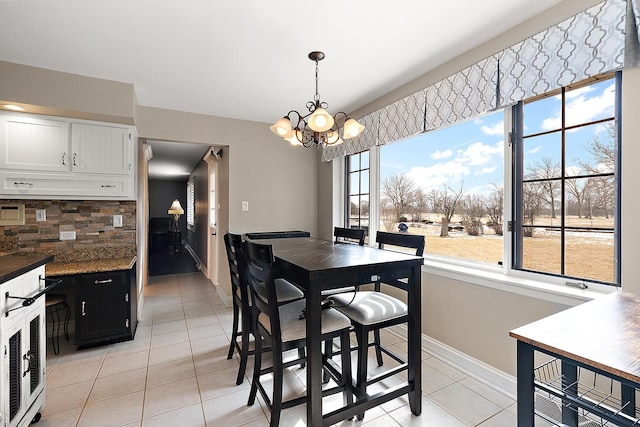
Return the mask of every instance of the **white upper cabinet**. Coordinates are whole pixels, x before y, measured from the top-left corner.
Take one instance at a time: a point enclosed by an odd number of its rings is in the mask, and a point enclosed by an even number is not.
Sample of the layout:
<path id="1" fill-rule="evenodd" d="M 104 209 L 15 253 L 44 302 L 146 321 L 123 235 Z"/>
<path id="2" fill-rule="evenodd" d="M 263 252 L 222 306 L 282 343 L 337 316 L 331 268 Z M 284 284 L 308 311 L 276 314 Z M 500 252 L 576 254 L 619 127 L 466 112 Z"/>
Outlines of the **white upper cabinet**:
<path id="1" fill-rule="evenodd" d="M 71 162 L 73 171 L 78 172 L 123 175 L 133 174 L 133 149 L 134 145 L 131 140 L 132 133 L 128 128 L 71 123 Z"/>
<path id="2" fill-rule="evenodd" d="M 0 138 L 1 143 L 0 164 L 3 169 L 15 169 L 49 171 L 70 171 L 68 127 L 68 121 L 47 120 L 25 116 L 0 116 Z"/>
<path id="3" fill-rule="evenodd" d="M 116 124 L 60 118 L 0 113 L 0 197 L 23 198 L 108 199 L 135 200 L 136 167 L 136 136 L 134 127 Z"/>

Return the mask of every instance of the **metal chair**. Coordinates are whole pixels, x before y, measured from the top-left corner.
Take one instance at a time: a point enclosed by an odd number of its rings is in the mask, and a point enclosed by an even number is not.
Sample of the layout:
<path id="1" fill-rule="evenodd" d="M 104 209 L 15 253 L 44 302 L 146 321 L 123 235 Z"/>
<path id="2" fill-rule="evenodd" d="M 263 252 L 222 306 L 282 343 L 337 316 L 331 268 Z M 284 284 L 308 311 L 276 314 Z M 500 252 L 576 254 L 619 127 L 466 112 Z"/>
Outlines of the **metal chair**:
<path id="1" fill-rule="evenodd" d="M 63 326 L 63 330 L 66 340 L 69 341 L 68 323 L 69 323 L 71 312 L 70 306 L 67 302 L 67 297 L 65 294 L 47 293 L 45 297 L 45 309 L 51 320 L 52 326 L 52 346 L 55 354 L 58 355 L 60 350 L 59 339 L 61 321 L 60 312 L 64 310 L 66 311 Z"/>
<path id="2" fill-rule="evenodd" d="M 247 241 L 243 242 L 247 263 L 247 271 L 255 308 L 258 312 L 255 337 L 256 341 L 253 378 L 248 403 L 249 407 L 254 404 L 258 389 L 271 412 L 270 426 L 274 427 L 279 425 L 281 410 L 307 402 L 304 396 L 283 401 L 283 381 L 284 369 L 301 362 L 300 358 L 287 361 L 283 361 L 283 353 L 288 350 L 304 348 L 306 344 L 306 318 L 300 315 L 307 302 L 303 300 L 278 305 L 275 282 L 273 276 L 273 254 L 271 245 L 267 245 Z M 328 394 L 342 392 L 344 406 L 350 405 L 353 401 L 349 335 L 351 325 L 348 318 L 334 309 L 322 309 L 322 340 L 340 337 L 341 347 L 341 366 L 340 370 L 325 354 L 323 360 L 325 367 L 337 383 L 336 387 L 324 391 Z M 272 367 L 262 367 L 263 340 L 267 342 L 272 352 Z M 267 373 L 273 373 L 273 394 L 269 396 L 260 378 Z"/>
<path id="3" fill-rule="evenodd" d="M 358 388 L 365 393 L 367 386 L 407 368 L 407 362 L 400 357 L 381 345 L 380 334 L 380 329 L 408 322 L 408 309 L 405 303 L 391 296 L 381 292 L 381 284 L 378 280 L 374 285 L 374 291 L 364 291 L 360 290 L 333 295 L 334 307 L 350 319 L 356 333 L 358 358 L 356 378 Z M 384 245 L 400 248 L 414 249 L 415 256 L 423 256 L 425 242 L 424 236 L 418 235 L 378 232 L 376 236 L 376 240 L 379 249 L 390 249 Z M 397 361 L 400 365 L 381 376 L 367 380 L 368 349 L 371 345 L 375 347 L 378 366 L 383 366 L 382 352 Z M 406 288 L 409 284 L 403 280 L 399 280 L 395 283 L 402 288 Z M 374 340 L 369 342 L 369 331 L 374 332 Z M 357 418 L 362 419 L 365 414 L 360 414 Z"/>
<path id="4" fill-rule="evenodd" d="M 242 251 L 242 237 L 237 234 L 225 233 L 224 238 L 231 279 L 233 308 L 233 320 L 231 340 L 227 359 L 231 359 L 236 349 L 240 357 L 240 363 L 236 383 L 238 385 L 243 383 L 248 357 L 255 352 L 249 349 L 250 336 L 253 332 L 254 318 L 250 292 L 248 288 L 245 257 Z M 292 284 L 283 279 L 275 279 L 276 289 L 278 300 L 282 303 L 297 300 L 303 297 L 302 291 Z M 241 330 L 237 330 L 240 323 Z M 239 343 L 237 337 L 241 338 Z"/>

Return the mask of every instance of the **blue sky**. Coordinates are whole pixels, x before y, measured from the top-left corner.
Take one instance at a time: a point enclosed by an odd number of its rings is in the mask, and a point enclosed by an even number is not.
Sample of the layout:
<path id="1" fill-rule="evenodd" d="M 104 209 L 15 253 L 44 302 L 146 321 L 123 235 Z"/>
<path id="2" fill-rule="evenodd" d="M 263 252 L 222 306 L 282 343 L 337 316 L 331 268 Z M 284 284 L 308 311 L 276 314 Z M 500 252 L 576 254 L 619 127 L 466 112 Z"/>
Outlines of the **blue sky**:
<path id="1" fill-rule="evenodd" d="M 426 191 L 433 189 L 441 190 L 445 184 L 457 191 L 464 180 L 464 193 L 482 193 L 487 191 L 490 184 L 502 185 L 504 162 L 504 128 L 503 111 L 498 111 L 461 124 L 423 134 L 397 143 L 385 145 L 381 149 L 381 182 L 391 175 L 406 173 Z M 615 86 L 613 80 L 609 80 L 567 92 L 567 125 L 587 122 L 613 115 Z M 533 134 L 557 128 L 560 123 L 561 96 L 553 96 L 525 106 L 525 134 Z M 567 136 L 567 165 L 571 175 L 579 172 L 578 159 L 588 159 L 589 155 L 584 148 L 597 134 L 603 142 L 606 138 L 605 126 L 601 124 L 570 132 Z M 547 157 L 560 160 L 559 137 L 554 135 L 529 139 L 525 144 L 525 165 L 532 165 Z"/>

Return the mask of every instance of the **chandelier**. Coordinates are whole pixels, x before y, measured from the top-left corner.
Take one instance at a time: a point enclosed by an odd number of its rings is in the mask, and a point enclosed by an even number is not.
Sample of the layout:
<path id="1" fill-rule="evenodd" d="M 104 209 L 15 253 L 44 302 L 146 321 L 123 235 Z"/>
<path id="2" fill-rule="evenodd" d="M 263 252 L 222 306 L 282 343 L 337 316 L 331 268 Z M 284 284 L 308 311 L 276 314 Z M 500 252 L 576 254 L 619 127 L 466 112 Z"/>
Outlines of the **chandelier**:
<path id="1" fill-rule="evenodd" d="M 315 146 L 332 146 L 342 144 L 344 139 L 349 139 L 359 135 L 365 127 L 343 112 L 339 112 L 332 116 L 327 112 L 328 104 L 320 101 L 318 89 L 318 64 L 325 56 L 323 52 L 313 51 L 308 56 L 316 65 L 315 77 L 316 89 L 314 100 L 307 102 L 306 107 L 310 113 L 304 115 L 295 110 L 291 110 L 287 115 L 280 119 L 270 127 L 274 133 L 294 145 L 301 145 L 305 147 Z M 343 115 L 343 133 L 341 138 L 337 119 Z M 295 127 L 291 124 L 295 122 Z"/>

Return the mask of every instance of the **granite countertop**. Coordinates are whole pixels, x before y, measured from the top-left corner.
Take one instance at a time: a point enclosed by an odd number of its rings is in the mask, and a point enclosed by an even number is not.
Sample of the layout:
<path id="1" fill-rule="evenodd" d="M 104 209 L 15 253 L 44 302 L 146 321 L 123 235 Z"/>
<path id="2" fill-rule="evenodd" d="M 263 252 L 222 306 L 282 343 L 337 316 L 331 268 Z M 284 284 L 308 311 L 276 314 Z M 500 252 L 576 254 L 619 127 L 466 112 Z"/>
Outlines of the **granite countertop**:
<path id="1" fill-rule="evenodd" d="M 138 257 L 134 255 L 114 258 L 75 261 L 55 261 L 46 265 L 45 270 L 47 276 L 55 276 L 72 275 L 86 273 L 91 273 L 122 270 L 127 270 L 133 267 Z"/>
<path id="2" fill-rule="evenodd" d="M 29 271 L 53 260 L 53 255 L 36 254 L 30 253 L 32 254 L 13 254 L 2 256 L 0 256 L 0 284 L 19 276 Z"/>

